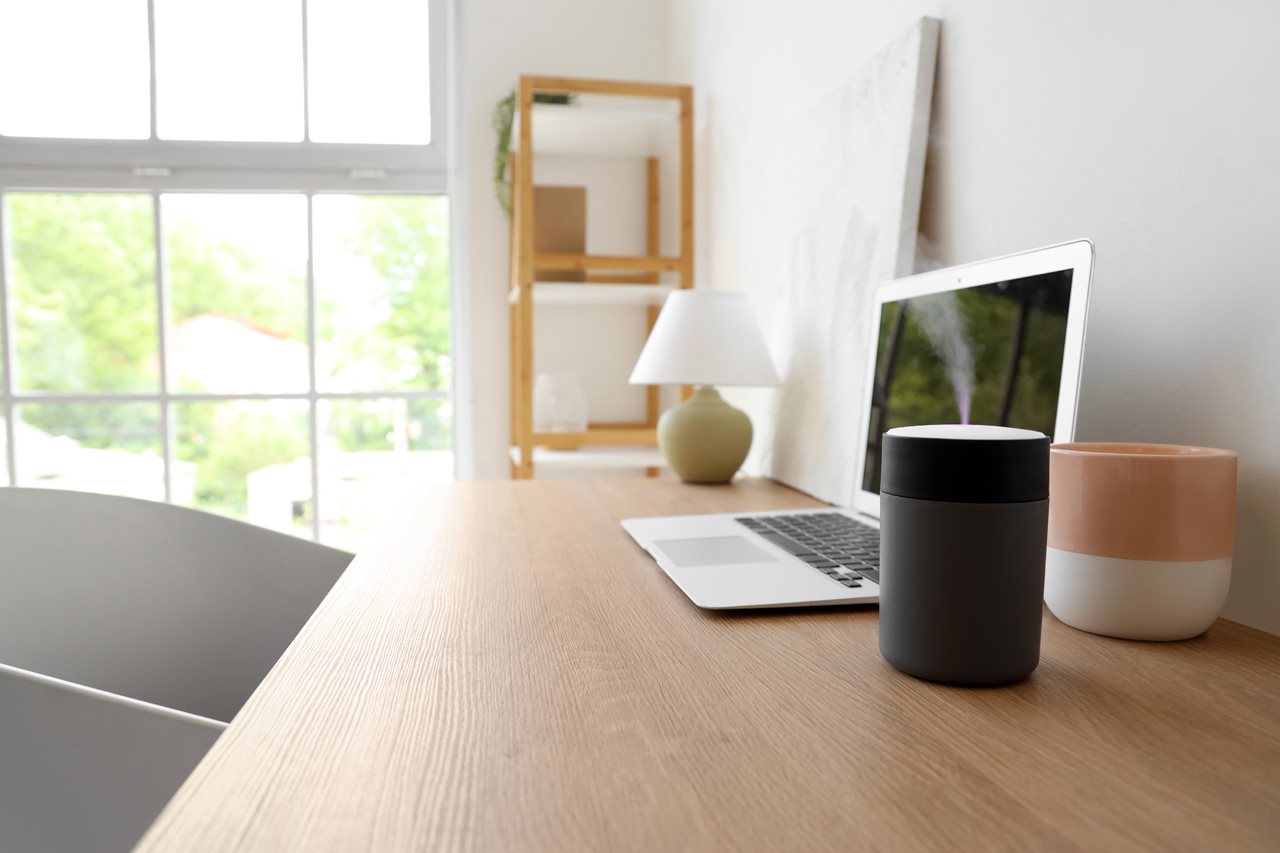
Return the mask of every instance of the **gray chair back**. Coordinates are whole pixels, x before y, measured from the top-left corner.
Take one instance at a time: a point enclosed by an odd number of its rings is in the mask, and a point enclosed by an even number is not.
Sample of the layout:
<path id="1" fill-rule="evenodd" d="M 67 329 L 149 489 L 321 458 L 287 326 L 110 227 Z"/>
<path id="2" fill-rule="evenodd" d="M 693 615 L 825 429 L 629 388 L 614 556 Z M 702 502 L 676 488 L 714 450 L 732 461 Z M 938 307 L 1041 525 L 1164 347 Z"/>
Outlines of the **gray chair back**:
<path id="1" fill-rule="evenodd" d="M 57 490 L 0 487 L 0 664 L 228 723 L 278 659 L 352 559 L 352 554 L 204 512 L 136 499 Z"/>

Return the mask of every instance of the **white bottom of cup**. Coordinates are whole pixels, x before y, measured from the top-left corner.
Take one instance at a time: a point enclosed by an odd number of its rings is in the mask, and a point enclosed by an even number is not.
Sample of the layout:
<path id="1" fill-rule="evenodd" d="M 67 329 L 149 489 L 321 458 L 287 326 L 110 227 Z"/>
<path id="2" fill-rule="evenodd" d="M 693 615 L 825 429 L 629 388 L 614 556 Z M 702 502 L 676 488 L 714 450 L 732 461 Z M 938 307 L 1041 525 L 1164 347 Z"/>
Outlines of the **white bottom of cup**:
<path id="1" fill-rule="evenodd" d="M 1046 560 L 1045 601 L 1052 613 L 1062 622 L 1088 632 L 1127 639 L 1165 641 L 1186 639 L 1200 635 L 1212 625 L 1222 610 L 1229 588 L 1232 562 L 1230 558 L 1201 561 L 1162 561 L 1127 559 L 1086 555 L 1049 547 Z"/>

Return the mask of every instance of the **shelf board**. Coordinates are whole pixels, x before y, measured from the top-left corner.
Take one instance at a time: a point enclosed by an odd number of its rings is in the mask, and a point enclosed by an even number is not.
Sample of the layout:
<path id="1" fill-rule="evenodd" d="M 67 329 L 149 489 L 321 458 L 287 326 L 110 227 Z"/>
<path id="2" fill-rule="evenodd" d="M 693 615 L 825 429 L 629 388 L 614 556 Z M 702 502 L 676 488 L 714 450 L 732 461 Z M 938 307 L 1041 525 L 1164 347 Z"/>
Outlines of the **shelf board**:
<path id="1" fill-rule="evenodd" d="M 535 282 L 532 288 L 534 305 L 617 306 L 660 306 L 671 292 L 678 288 L 674 285 L 652 284 L 599 284 L 579 282 Z M 512 288 L 509 292 L 508 301 L 513 304 L 518 300 L 519 288 Z"/>
<path id="2" fill-rule="evenodd" d="M 574 450 L 554 450 L 546 448 L 535 448 L 533 452 L 533 463 L 536 469 L 540 467 L 560 469 L 613 468 L 667 468 L 667 462 L 658 448 L 635 446 L 592 446 Z M 518 462 L 518 448 L 512 447 L 509 452 L 513 462 Z"/>
<path id="3" fill-rule="evenodd" d="M 619 255 L 601 255 L 570 253 L 543 253 L 534 254 L 533 267 L 540 272 L 568 271 L 583 272 L 612 270 L 617 271 L 653 272 L 680 271 L 683 259 L 676 257 Z"/>
<path id="4" fill-rule="evenodd" d="M 574 104 L 534 103 L 532 113 L 533 146 L 535 153 L 599 156 L 640 157 L 658 157 L 673 151 L 678 139 L 680 107 L 676 100 L 664 98 L 643 98 L 600 95 L 579 95 Z M 513 124 L 511 148 L 518 151 L 520 118 L 518 109 Z"/>
<path id="5" fill-rule="evenodd" d="M 601 96 L 677 100 L 693 94 L 690 86 L 679 84 L 545 76 L 541 75 L 526 75 L 535 92 L 542 93 L 573 94 L 592 102 Z"/>
<path id="6" fill-rule="evenodd" d="M 594 446 L 643 446 L 654 447 L 657 443 L 656 428 L 640 424 L 634 425 L 591 425 L 585 432 L 533 432 L 531 438 L 533 445 L 556 449 L 575 449 L 583 445 Z"/>

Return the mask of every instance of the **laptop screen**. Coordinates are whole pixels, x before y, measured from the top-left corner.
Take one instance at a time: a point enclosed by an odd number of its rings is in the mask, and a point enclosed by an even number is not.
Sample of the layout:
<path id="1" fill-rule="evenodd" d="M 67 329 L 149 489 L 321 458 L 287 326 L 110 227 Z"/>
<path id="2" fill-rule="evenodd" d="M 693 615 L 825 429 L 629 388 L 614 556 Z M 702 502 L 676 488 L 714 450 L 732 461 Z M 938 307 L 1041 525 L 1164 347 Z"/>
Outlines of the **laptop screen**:
<path id="1" fill-rule="evenodd" d="M 1071 269 L 883 303 L 881 310 L 862 488 L 879 494 L 882 436 L 886 430 L 902 426 L 957 423 L 988 424 L 1033 429 L 1053 437 L 1057 412 L 1072 282 Z"/>

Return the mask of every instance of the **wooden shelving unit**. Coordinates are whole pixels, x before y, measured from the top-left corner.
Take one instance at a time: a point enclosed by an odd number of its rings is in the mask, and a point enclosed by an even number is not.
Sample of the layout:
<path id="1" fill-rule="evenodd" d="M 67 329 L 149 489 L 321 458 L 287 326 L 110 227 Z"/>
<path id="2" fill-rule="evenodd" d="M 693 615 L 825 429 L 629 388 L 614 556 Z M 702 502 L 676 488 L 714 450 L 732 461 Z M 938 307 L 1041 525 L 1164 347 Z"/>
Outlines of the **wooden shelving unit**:
<path id="1" fill-rule="evenodd" d="M 689 86 L 533 76 L 520 77 L 509 162 L 512 192 L 510 290 L 511 414 L 511 475 L 518 479 L 531 479 L 537 465 L 570 468 L 643 468 L 652 476 L 664 463 L 655 445 L 660 402 L 658 386 L 647 388 L 646 419 L 635 423 L 590 423 L 582 433 L 537 433 L 533 427 L 533 310 L 540 305 L 632 305 L 645 310 L 638 318 L 651 330 L 662 301 L 673 289 L 693 287 L 693 147 L 692 90 Z M 643 158 L 647 163 L 646 254 L 633 256 L 534 252 L 534 153 Z M 665 257 L 661 252 L 661 157 L 673 155 L 678 158 L 678 255 Z M 566 94 L 575 97 L 571 104 L 534 103 L 536 94 Z M 558 274 L 572 274 L 581 281 L 537 280 Z M 667 142 L 675 129 L 674 152 Z"/>

